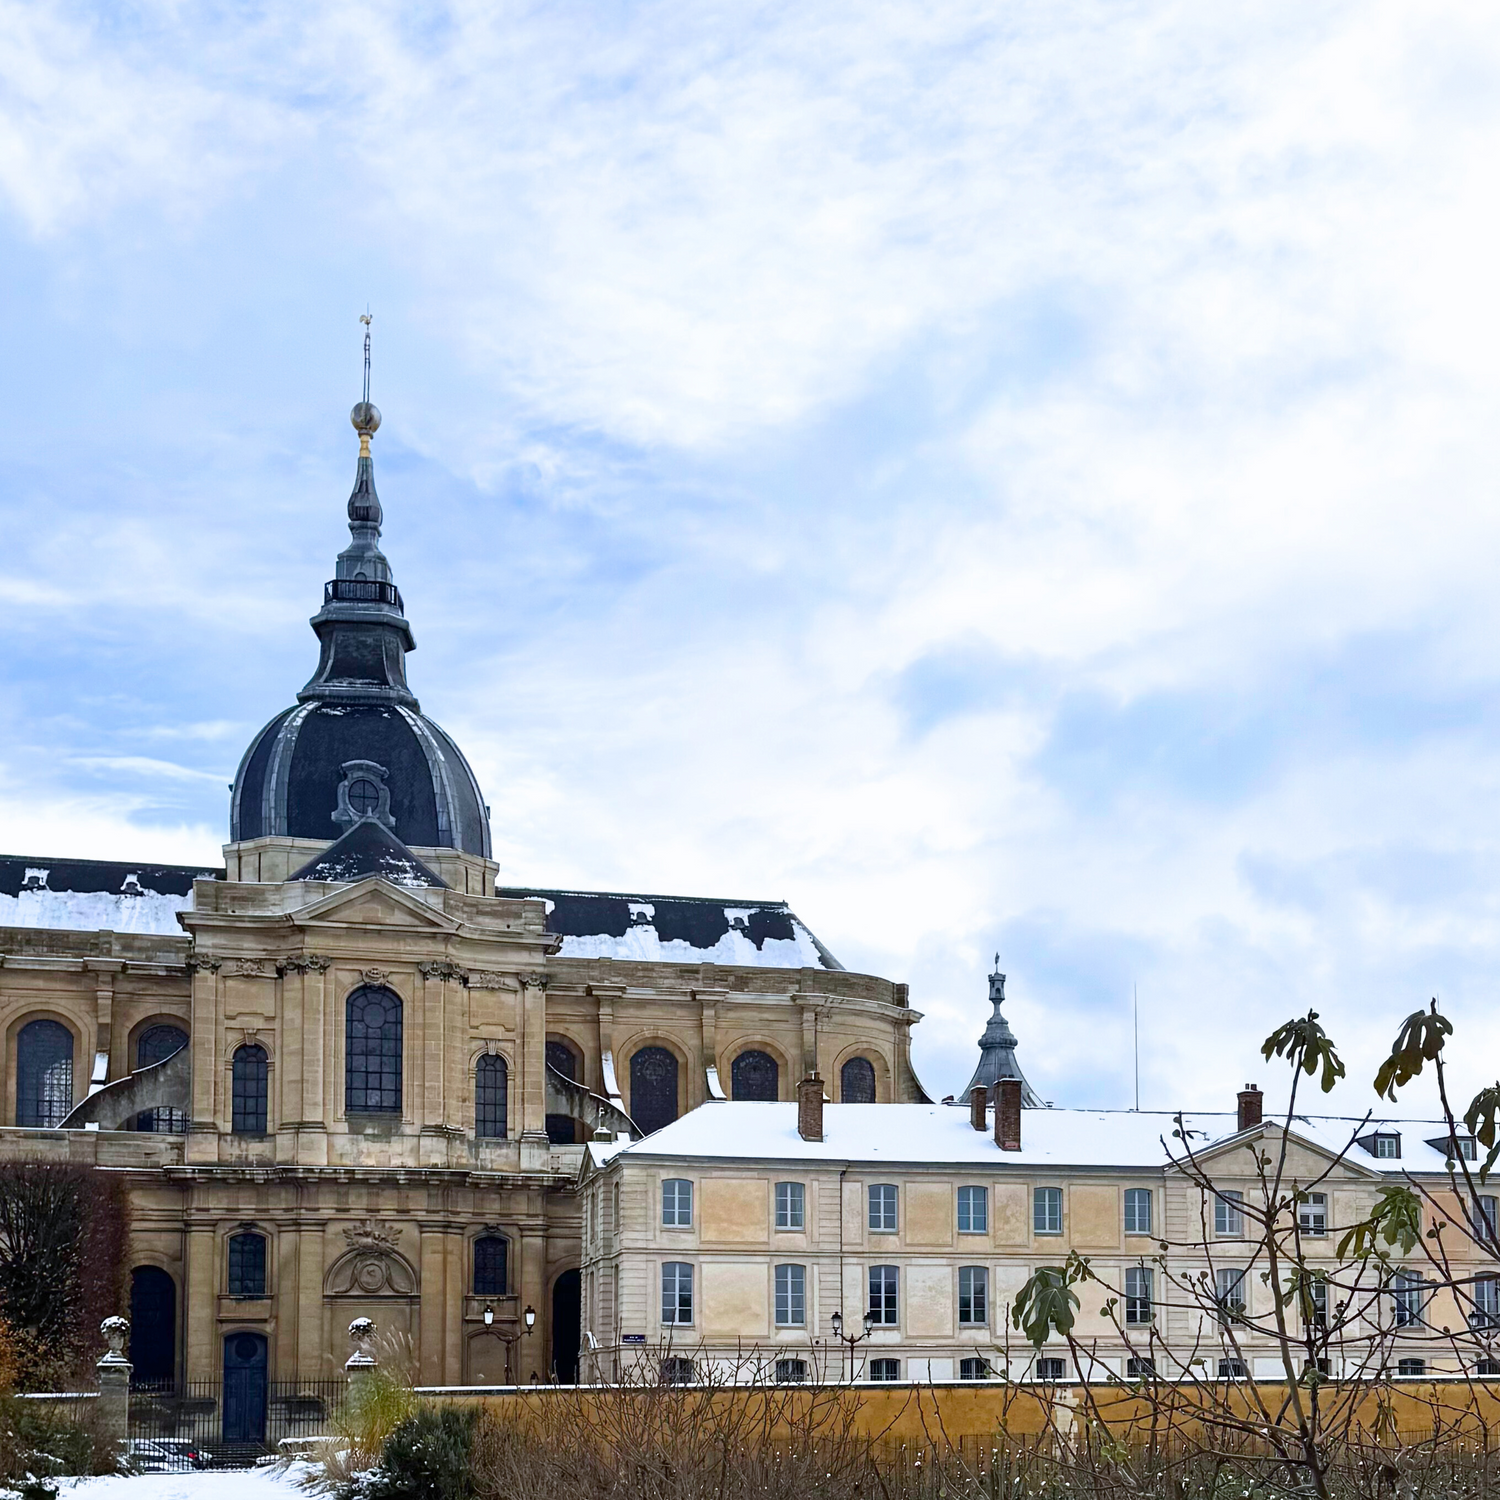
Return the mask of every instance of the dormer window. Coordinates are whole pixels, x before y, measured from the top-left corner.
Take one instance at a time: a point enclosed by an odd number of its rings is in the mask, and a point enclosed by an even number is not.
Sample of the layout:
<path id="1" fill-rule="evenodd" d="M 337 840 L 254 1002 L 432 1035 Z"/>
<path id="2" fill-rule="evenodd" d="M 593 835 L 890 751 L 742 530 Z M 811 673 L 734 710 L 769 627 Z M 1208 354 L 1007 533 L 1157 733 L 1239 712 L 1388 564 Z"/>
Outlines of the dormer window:
<path id="1" fill-rule="evenodd" d="M 1456 1156 L 1468 1161 L 1475 1160 L 1477 1156 L 1477 1144 L 1474 1136 L 1462 1135 L 1429 1139 L 1426 1143 L 1444 1155 L 1451 1162 Z"/>
<path id="2" fill-rule="evenodd" d="M 1368 1135 L 1357 1138 L 1356 1143 L 1373 1157 L 1384 1160 L 1397 1160 L 1401 1158 L 1401 1138 L 1398 1132 L 1390 1130 L 1379 1130 Z"/>
<path id="3" fill-rule="evenodd" d="M 49 871 L 41 868 L 26 868 L 20 890 L 27 891 L 41 891 L 49 889 L 47 884 Z"/>

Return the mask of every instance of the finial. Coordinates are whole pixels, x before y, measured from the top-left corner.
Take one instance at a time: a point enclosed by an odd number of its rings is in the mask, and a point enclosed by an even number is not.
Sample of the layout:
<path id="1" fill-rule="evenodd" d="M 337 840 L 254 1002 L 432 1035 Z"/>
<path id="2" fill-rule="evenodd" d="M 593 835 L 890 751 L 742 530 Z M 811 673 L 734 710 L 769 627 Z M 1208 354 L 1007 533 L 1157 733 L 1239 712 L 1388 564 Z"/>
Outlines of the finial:
<path id="1" fill-rule="evenodd" d="M 370 401 L 371 342 L 370 327 L 373 315 L 367 310 L 359 319 L 364 326 L 364 375 L 362 400 L 351 411 L 351 423 L 359 434 L 360 442 L 359 457 L 370 458 L 370 439 L 381 424 L 381 413 Z"/>

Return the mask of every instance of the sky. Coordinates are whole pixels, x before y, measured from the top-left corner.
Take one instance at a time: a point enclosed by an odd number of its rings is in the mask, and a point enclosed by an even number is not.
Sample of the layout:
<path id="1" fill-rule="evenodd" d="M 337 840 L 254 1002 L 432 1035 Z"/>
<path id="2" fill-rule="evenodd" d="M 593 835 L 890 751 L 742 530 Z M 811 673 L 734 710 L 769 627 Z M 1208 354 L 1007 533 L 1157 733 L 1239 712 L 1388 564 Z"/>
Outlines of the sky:
<path id="1" fill-rule="evenodd" d="M 374 313 L 375 462 L 390 557 L 417 637 L 412 687 L 469 755 L 490 803 L 503 882 L 788 902 L 846 966 L 911 984 L 916 1069 L 935 1098 L 967 1081 L 996 952 L 1032 1084 L 1059 1105 L 1130 1106 L 1135 995 L 1143 1107 L 1227 1107 L 1244 1081 L 1286 1091 L 1257 1049 L 1277 1023 L 1315 1007 L 1350 1062 L 1340 1107 L 1358 1113 L 1400 1019 L 1436 995 L 1457 1026 L 1460 1086 L 1500 1073 L 1500 833 L 1496 179 L 1500 129 L 1500 13 L 1482 3 L 1271 0 L 1249 9 L 1160 0 L 476 3 L 0 4 L 0 608 L 0 848 L 19 854 L 215 862 L 227 832 L 227 784 L 251 735 L 295 696 L 317 659 L 307 623 L 344 541 L 363 310 Z"/>

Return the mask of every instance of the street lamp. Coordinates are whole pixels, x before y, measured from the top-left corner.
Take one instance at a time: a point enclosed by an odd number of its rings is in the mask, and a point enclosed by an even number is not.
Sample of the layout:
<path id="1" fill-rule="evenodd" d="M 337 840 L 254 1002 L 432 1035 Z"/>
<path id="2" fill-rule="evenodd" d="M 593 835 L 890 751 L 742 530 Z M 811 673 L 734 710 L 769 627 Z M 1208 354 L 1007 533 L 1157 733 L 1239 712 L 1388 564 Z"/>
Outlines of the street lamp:
<path id="1" fill-rule="evenodd" d="M 862 1318 L 862 1333 L 855 1335 L 846 1335 L 843 1330 L 844 1319 L 841 1311 L 835 1310 L 831 1317 L 832 1330 L 835 1338 L 849 1349 L 851 1379 L 853 1367 L 853 1351 L 856 1346 L 869 1338 L 871 1334 L 873 1321 L 870 1313 L 867 1309 Z"/>
<path id="2" fill-rule="evenodd" d="M 484 1323 L 487 1328 L 492 1327 L 494 1320 L 494 1314 L 493 1307 L 487 1303 L 483 1310 L 483 1319 Z"/>
<path id="3" fill-rule="evenodd" d="M 505 1343 L 507 1352 L 506 1358 L 507 1384 L 512 1384 L 512 1354 L 514 1345 L 534 1330 L 537 1314 L 533 1307 L 528 1304 L 522 1315 L 524 1327 L 513 1334 L 498 1333 L 495 1335 Z M 486 1328 L 493 1329 L 494 1313 L 491 1304 L 485 1304 L 483 1318 Z"/>

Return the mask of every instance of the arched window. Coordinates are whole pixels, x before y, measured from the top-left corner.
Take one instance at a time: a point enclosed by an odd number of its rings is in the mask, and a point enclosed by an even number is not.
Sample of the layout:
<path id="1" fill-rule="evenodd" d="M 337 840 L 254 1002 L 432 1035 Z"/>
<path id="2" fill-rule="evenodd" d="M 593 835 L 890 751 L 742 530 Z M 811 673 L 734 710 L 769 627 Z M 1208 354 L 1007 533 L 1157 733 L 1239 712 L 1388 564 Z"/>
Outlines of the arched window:
<path id="1" fill-rule="evenodd" d="M 232 1131 L 237 1134 L 266 1134 L 268 1126 L 268 1053 L 259 1044 L 246 1044 L 236 1049 L 232 1061 Z"/>
<path id="2" fill-rule="evenodd" d="M 176 1288 L 170 1274 L 157 1266 L 140 1266 L 131 1272 L 130 1314 L 131 1328 L 129 1354 L 133 1367 L 132 1387 L 150 1389 L 170 1389 L 174 1381 L 176 1348 Z"/>
<path id="3" fill-rule="evenodd" d="M 266 1240 L 262 1235 L 252 1232 L 243 1232 L 231 1236 L 228 1243 L 228 1292 L 231 1297 L 262 1298 L 266 1296 Z"/>
<path id="4" fill-rule="evenodd" d="M 500 1235 L 486 1235 L 475 1240 L 473 1248 L 473 1296 L 502 1297 L 507 1295 L 508 1241 Z"/>
<path id="5" fill-rule="evenodd" d="M 630 1115 L 643 1134 L 650 1134 L 673 1122 L 678 1116 L 678 1062 L 676 1056 L 665 1047 L 649 1046 L 637 1050 L 630 1059 Z"/>
<path id="6" fill-rule="evenodd" d="M 475 1077 L 476 1135 L 481 1138 L 504 1139 L 507 1135 L 508 1087 L 508 1068 L 504 1057 L 493 1054 L 486 1054 L 477 1059 Z"/>
<path id="7" fill-rule="evenodd" d="M 875 1069 L 871 1061 L 863 1057 L 852 1057 L 843 1064 L 840 1075 L 840 1097 L 842 1103 L 876 1103 Z"/>
<path id="8" fill-rule="evenodd" d="M 402 1106 L 402 1002 L 391 990 L 376 986 L 361 986 L 349 996 L 346 1006 L 346 1114 L 400 1113 Z"/>
<path id="9" fill-rule="evenodd" d="M 577 1056 L 569 1045 L 561 1041 L 547 1040 L 545 1048 L 546 1064 L 571 1081 L 578 1081 L 579 1072 Z M 574 1144 L 576 1140 L 576 1124 L 571 1115 L 547 1114 L 545 1121 L 546 1131 L 550 1142 L 556 1144 Z"/>
<path id="10" fill-rule="evenodd" d="M 40 1019 L 29 1023 L 20 1030 L 17 1041 L 17 1078 L 16 1125 L 49 1127 L 59 1125 L 73 1108 L 73 1067 L 74 1039 L 69 1029 L 57 1021 Z"/>
<path id="11" fill-rule="evenodd" d="M 158 1024 L 149 1027 L 141 1033 L 137 1041 L 136 1070 L 140 1070 L 164 1061 L 188 1044 L 188 1033 L 176 1025 Z M 159 1133 L 184 1133 L 187 1127 L 187 1118 L 184 1111 L 166 1107 L 160 1107 L 140 1113 L 136 1119 L 136 1130 Z"/>
<path id="12" fill-rule="evenodd" d="M 774 1058 L 762 1051 L 750 1050 L 739 1053 L 733 1060 L 731 1072 L 731 1098 L 736 1101 L 776 1101 L 779 1096 L 779 1067 Z"/>

